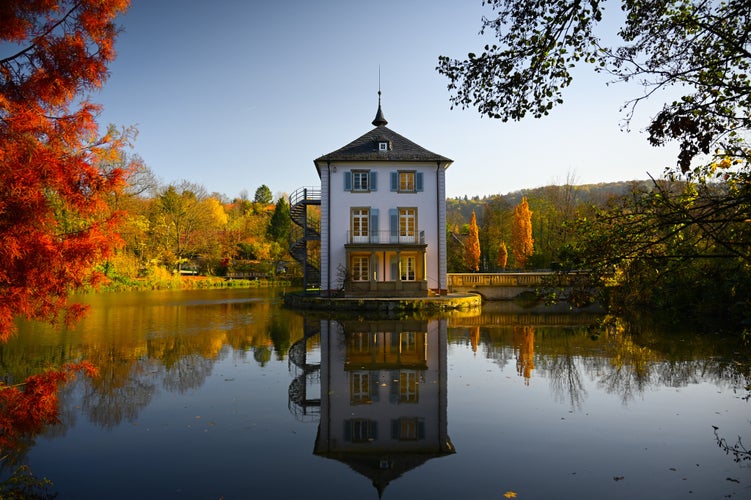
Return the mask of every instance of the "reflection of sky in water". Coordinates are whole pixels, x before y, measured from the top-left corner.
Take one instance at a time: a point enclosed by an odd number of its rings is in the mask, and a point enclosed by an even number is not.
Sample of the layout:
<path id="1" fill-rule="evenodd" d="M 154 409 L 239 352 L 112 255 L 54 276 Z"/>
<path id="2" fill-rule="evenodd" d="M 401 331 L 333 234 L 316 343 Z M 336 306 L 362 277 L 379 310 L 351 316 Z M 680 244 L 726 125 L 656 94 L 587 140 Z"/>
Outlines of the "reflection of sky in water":
<path id="1" fill-rule="evenodd" d="M 147 295 L 111 303 L 107 312 L 92 316 L 77 331 L 18 339 L 2 349 L 3 370 L 12 372 L 62 355 L 96 357 L 98 365 L 106 364 L 99 381 L 78 381 L 64 390 L 63 425 L 51 429 L 27 454 L 34 473 L 52 479 L 61 498 L 378 498 L 372 483 L 341 460 L 326 460 L 314 454 L 320 419 L 314 408 L 302 419 L 288 396 L 291 383 L 301 372 L 288 360 L 287 349 L 304 334 L 302 315 L 269 304 L 273 296 L 244 297 L 242 291 L 225 291 L 221 300 L 197 291 L 182 302 L 167 294 L 151 309 L 137 306 Z M 389 483 L 383 498 L 502 498 L 506 491 L 518 492 L 519 498 L 702 498 L 743 497 L 751 493 L 751 469 L 735 463 L 716 446 L 712 425 L 732 444 L 740 434 L 751 441 L 746 383 L 705 341 L 685 339 L 691 348 L 662 355 L 657 337 L 630 342 L 618 337 L 593 339 L 585 329 L 538 324 L 532 331 L 497 324 L 499 316 L 493 316 L 494 326 L 471 327 L 473 319 L 448 319 L 446 354 L 446 428 L 456 452 L 423 462 Z M 315 365 L 325 360 L 318 335 L 307 341 L 306 362 Z M 317 372 L 305 383 L 309 399 L 326 398 Z M 63 346 L 52 346 L 51 338 L 67 338 Z M 409 405 L 401 404 L 398 412 L 409 414 Z M 432 384 L 437 378 L 430 376 L 421 383 Z"/>

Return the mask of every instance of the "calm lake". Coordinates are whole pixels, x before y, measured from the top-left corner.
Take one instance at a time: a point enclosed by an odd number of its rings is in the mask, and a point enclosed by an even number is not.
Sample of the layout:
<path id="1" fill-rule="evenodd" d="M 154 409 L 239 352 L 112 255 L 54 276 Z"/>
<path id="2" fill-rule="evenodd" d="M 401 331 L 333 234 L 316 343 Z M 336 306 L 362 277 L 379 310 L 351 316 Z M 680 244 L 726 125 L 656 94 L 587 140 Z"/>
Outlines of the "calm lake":
<path id="1" fill-rule="evenodd" d="M 751 445 L 751 419 L 748 353 L 729 339 L 655 330 L 651 327 L 590 329 L 596 313 L 488 302 L 480 312 L 394 320 L 320 315 L 283 309 L 278 290 L 231 289 L 103 294 L 83 297 L 92 307 L 88 317 L 73 329 L 55 330 L 44 325 L 23 323 L 18 336 L 0 347 L 0 371 L 10 384 L 48 367 L 85 359 L 100 367 L 98 379 L 79 377 L 63 389 L 61 423 L 39 435 L 23 450 L 3 450 L 2 474 L 8 475 L 11 460 L 29 465 L 36 476 L 50 479 L 58 499 L 457 499 L 518 499 L 751 498 L 751 462 L 718 446 L 718 439 Z"/>

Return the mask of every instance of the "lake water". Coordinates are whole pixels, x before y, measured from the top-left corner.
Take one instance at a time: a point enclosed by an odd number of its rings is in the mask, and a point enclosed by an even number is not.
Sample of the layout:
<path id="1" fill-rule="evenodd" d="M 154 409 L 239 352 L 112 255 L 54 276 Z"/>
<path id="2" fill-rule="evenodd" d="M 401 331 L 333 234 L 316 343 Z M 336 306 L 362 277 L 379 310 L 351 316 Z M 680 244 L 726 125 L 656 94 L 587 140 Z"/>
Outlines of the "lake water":
<path id="1" fill-rule="evenodd" d="M 58 499 L 378 499 L 518 499 L 751 498 L 751 462 L 718 446 L 718 438 L 751 444 L 748 354 L 731 340 L 649 328 L 588 328 L 598 314 L 503 303 L 486 303 L 481 313 L 460 313 L 395 320 L 306 314 L 282 308 L 278 290 L 234 289 L 103 294 L 83 297 L 93 306 L 89 316 L 74 329 L 55 330 L 42 324 L 21 324 L 19 335 L 0 348 L 0 368 L 7 382 L 16 382 L 49 366 L 85 359 L 100 367 L 98 379 L 79 378 L 61 391 L 61 422 L 30 441 L 24 450 L 10 450 L 1 472 L 12 470 L 9 460 L 29 464 L 36 476 L 50 479 Z"/>

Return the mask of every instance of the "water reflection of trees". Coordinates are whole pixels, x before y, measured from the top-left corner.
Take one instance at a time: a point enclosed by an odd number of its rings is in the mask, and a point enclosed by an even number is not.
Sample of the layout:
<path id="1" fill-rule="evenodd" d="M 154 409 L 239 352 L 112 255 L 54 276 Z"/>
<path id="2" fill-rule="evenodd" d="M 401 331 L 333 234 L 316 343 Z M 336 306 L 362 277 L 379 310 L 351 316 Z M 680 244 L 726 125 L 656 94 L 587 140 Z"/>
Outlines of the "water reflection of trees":
<path id="1" fill-rule="evenodd" d="M 262 367 L 275 355 L 283 360 L 292 341 L 302 337 L 302 317 L 282 309 L 269 300 L 232 299 L 244 292 L 237 291 L 225 302 L 215 299 L 225 292 L 217 291 L 198 301 L 199 295 L 191 295 L 192 301 L 181 302 L 170 294 L 149 296 L 145 302 L 137 295 L 120 295 L 117 301 L 107 302 L 107 296 L 93 296 L 90 300 L 106 302 L 98 307 L 92 307 L 91 314 L 74 329 L 55 330 L 44 324 L 25 323 L 21 325 L 19 334 L 7 344 L 0 346 L 0 369 L 8 382 L 22 380 L 44 368 L 82 359 L 88 360 L 100 369 L 98 378 L 73 383 L 61 391 L 61 425 L 50 427 L 47 434 L 64 434 L 81 411 L 92 423 L 105 428 L 112 428 L 123 422 L 136 420 L 140 412 L 149 405 L 159 390 L 181 393 L 200 387 L 211 374 L 216 363 L 228 357 L 244 360 L 250 357 Z M 78 397 L 82 398 L 79 409 L 71 404 Z M 153 303 L 163 298 L 164 303 Z"/>
<path id="2" fill-rule="evenodd" d="M 557 401 L 561 402 L 566 401 L 570 407 L 579 410 L 581 409 L 587 394 L 574 350 L 570 343 L 566 343 L 567 349 L 555 356 L 546 356 L 542 358 L 540 368 L 550 380 L 550 387 Z M 569 339 L 568 335 L 565 339 Z"/>
<path id="3" fill-rule="evenodd" d="M 574 326 L 567 324 L 554 324 L 558 321 L 540 314 L 528 321 L 521 315 L 493 315 L 489 319 L 483 315 L 470 320 L 464 319 L 453 322 L 449 334 L 450 343 L 472 344 L 473 351 L 482 353 L 502 369 L 510 362 L 515 361 L 517 374 L 527 386 L 531 377 L 548 378 L 552 392 L 558 401 L 567 402 L 573 409 L 581 409 L 586 396 L 586 379 L 592 380 L 607 393 L 617 395 L 625 405 L 652 387 L 681 387 L 702 382 L 710 382 L 722 387 L 745 387 L 749 380 L 749 360 L 733 349 L 738 344 L 681 332 L 678 336 L 641 325 L 634 327 L 620 320 L 607 321 L 596 327 L 589 324 Z"/>
<path id="4" fill-rule="evenodd" d="M 106 372 L 100 371 L 100 376 L 85 383 L 84 393 L 82 397 L 81 406 L 91 422 L 105 428 L 113 428 L 125 421 L 134 421 L 141 410 L 148 406 L 157 390 L 147 361 L 127 365 L 129 369 L 128 373 L 115 373 L 110 365 Z"/>

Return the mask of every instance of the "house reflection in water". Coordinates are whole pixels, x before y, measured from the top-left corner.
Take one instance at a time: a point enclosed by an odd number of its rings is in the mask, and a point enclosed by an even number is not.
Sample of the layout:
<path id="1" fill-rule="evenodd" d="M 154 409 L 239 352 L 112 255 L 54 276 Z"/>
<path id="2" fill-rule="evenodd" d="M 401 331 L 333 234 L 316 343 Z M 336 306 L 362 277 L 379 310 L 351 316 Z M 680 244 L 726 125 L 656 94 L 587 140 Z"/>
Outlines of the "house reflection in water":
<path id="1" fill-rule="evenodd" d="M 432 320 L 372 321 L 348 321 L 320 320 L 321 363 L 320 368 L 320 419 L 314 454 L 341 461 L 371 480 L 380 495 L 390 482 L 431 459 L 454 453 L 454 448 L 447 434 L 447 324 L 445 319 Z"/>

